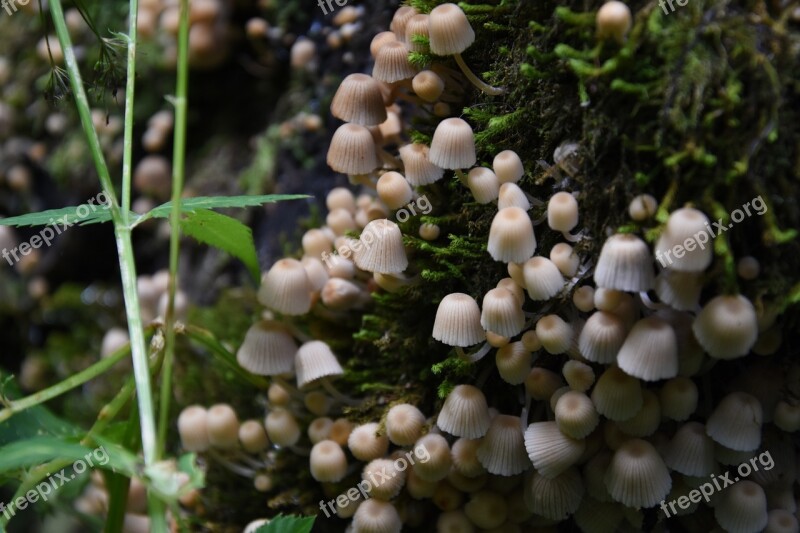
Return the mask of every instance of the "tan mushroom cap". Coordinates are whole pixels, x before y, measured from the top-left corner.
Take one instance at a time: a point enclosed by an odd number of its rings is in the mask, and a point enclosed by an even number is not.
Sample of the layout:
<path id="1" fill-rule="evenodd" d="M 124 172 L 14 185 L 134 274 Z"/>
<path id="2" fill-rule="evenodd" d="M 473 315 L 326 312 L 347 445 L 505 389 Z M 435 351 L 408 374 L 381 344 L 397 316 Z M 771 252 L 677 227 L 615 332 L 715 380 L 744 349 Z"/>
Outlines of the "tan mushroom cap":
<path id="1" fill-rule="evenodd" d="M 341 126 L 337 129 L 332 138 L 327 155 L 327 164 L 335 171 L 351 175 L 367 174 L 379 166 L 376 151 L 376 147 L 372 135 L 368 129 L 361 125 L 348 123 Z"/>
<path id="2" fill-rule="evenodd" d="M 408 60 L 409 52 L 408 47 L 403 43 L 399 41 L 390 41 L 383 45 L 378 52 L 375 61 L 372 74 L 375 79 L 388 83 L 393 83 L 408 79 L 413 78 L 418 71 Z"/>
<path id="3" fill-rule="evenodd" d="M 442 178 L 444 174 L 444 170 L 431 162 L 429 158 L 430 149 L 427 145 L 419 143 L 412 143 L 400 147 L 399 152 L 405 171 L 405 177 L 412 186 L 419 186 L 428 185 L 437 181 Z"/>
<path id="4" fill-rule="evenodd" d="M 295 367 L 298 387 L 302 387 L 311 382 L 324 377 L 342 375 L 344 371 L 329 346 L 323 341 L 314 340 L 305 343 L 299 348 L 295 356 Z"/>
<path id="5" fill-rule="evenodd" d="M 429 154 L 430 161 L 437 166 L 444 169 L 459 169 L 472 167 L 476 161 L 474 134 L 472 129 L 467 122 L 459 118 L 447 118 L 439 123 L 434 133 Z"/>
<path id="6" fill-rule="evenodd" d="M 367 74 L 355 73 L 347 76 L 340 85 L 331 102 L 331 112 L 333 116 L 344 121 L 366 126 L 379 125 L 387 119 L 387 115 L 380 84 Z"/>
<path id="7" fill-rule="evenodd" d="M 475 41 L 475 34 L 464 12 L 457 4 L 447 3 L 436 7 L 430 12 L 429 27 L 430 49 L 436 55 L 445 56 L 459 54 L 468 48 Z"/>

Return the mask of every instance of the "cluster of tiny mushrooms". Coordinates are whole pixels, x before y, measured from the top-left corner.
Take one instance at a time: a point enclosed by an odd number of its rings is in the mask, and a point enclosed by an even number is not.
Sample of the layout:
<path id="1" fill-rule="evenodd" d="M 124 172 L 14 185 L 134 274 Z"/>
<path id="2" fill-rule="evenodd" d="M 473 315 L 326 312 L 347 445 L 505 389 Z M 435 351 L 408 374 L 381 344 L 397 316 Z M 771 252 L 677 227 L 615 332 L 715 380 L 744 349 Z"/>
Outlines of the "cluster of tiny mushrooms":
<path id="1" fill-rule="evenodd" d="M 546 229 L 564 236 L 547 257 L 537 254 L 536 222 L 528 215 L 532 205 L 543 204 L 516 185 L 526 172 L 518 154 L 507 150 L 495 155 L 491 168 L 477 166 L 473 130 L 466 121 L 451 116 L 438 123 L 430 145 L 402 142 L 402 111 L 396 100 L 447 110 L 447 99 L 463 78 L 440 63 L 420 72 L 408 59 L 425 37 L 434 56 L 453 56 L 468 80 L 490 96 L 503 93 L 472 75 L 460 55 L 476 37 L 462 8 L 448 2 L 423 15 L 410 6 L 397 9 L 389 31 L 377 34 L 371 44 L 373 74 L 351 74 L 343 80 L 331 103 L 332 116 L 345 121 L 332 138 L 326 160 L 332 169 L 378 193 L 355 196 L 346 188 L 335 188 L 327 195 L 327 224 L 304 233 L 302 258 L 277 260 L 263 277 L 257 298 L 269 310 L 247 333 L 236 355 L 240 365 L 252 373 L 272 377 L 266 420 L 240 422 L 227 405 L 186 407 L 179 418 L 179 429 L 184 449 L 211 454 L 237 473 L 253 478 L 256 488 L 265 492 L 274 486 L 268 470 L 277 447 L 308 455 L 310 472 L 331 499 L 350 486 L 340 484 L 360 468 L 364 478 L 379 470 L 388 474 L 370 490 L 369 498 L 334 506 L 353 532 L 394 532 L 418 527 L 431 507 L 437 510 L 437 531 L 530 531 L 555 525 L 571 517 L 583 532 L 634 531 L 642 529 L 645 509 L 683 497 L 710 477 L 769 450 L 780 467 L 758 473 L 715 494 L 709 506 L 693 501 L 677 515 L 706 512 L 727 532 L 796 531 L 795 448 L 788 434 L 800 429 L 800 408 L 781 396 L 782 373 L 759 361 L 719 399 L 701 395 L 696 379 L 720 361 L 776 353 L 782 341 L 775 311 L 756 307 L 743 294 L 719 294 L 700 304 L 703 275 L 715 259 L 712 247 L 689 250 L 655 275 L 653 249 L 634 232 L 609 235 L 597 258 L 579 257 L 570 244 L 591 237 L 579 231 L 579 194 L 561 189 L 546 201 Z M 404 275 L 410 263 L 400 227 L 390 219 L 391 213 L 411 201 L 418 189 L 444 178 L 451 170 L 479 204 L 497 204 L 486 252 L 507 266 L 508 275 L 478 301 L 467 293 L 448 294 L 439 304 L 430 334 L 474 364 L 495 349 L 495 370 L 509 386 L 519 387 L 520 412 L 503 414 L 488 405 L 480 382 L 455 385 L 435 416 L 407 403 L 392 405 L 381 420 L 356 425 L 340 416 L 342 407 L 359 402 L 337 391 L 332 381 L 345 372 L 327 343 L 307 337 L 290 319 L 311 312 L 327 316 L 368 306 L 371 291 L 401 291 L 420 280 Z M 672 212 L 654 248 L 664 254 L 706 228 L 710 220 L 702 211 L 688 205 Z M 622 2 L 610 1 L 597 12 L 598 37 L 623 41 L 631 25 L 631 12 Z M 646 193 L 630 201 L 629 216 L 640 228 L 653 221 L 657 200 Z M 423 445 L 430 459 L 399 471 L 393 460 Z M 749 281 L 758 276 L 759 262 L 747 256 L 739 261 L 739 276 Z M 560 373 L 533 364 L 561 354 L 567 355 Z M 433 242 L 441 236 L 436 224 L 420 224 L 419 237 Z M 347 235 L 360 231 L 380 236 L 368 245 Z M 326 265 L 319 259 L 335 250 L 352 250 Z M 553 302 L 571 294 L 571 307 L 555 310 Z M 301 441 L 304 428 L 312 448 L 304 450 Z M 398 157 L 383 148 L 400 144 Z"/>

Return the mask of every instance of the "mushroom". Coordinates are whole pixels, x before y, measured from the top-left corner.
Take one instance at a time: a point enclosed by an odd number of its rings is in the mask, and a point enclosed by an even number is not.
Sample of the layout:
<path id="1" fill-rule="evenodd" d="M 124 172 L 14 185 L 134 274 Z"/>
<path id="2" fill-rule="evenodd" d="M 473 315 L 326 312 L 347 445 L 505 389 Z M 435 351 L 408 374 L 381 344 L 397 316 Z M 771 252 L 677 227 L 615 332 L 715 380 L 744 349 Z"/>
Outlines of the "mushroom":
<path id="1" fill-rule="evenodd" d="M 496 96 L 504 93 L 503 89 L 490 86 L 475 75 L 466 64 L 461 55 L 475 40 L 475 34 L 464 12 L 458 5 L 451 3 L 445 3 L 434 8 L 429 14 L 429 31 L 430 49 L 432 53 L 441 56 L 453 56 L 460 69 L 474 86 L 488 95 Z"/>

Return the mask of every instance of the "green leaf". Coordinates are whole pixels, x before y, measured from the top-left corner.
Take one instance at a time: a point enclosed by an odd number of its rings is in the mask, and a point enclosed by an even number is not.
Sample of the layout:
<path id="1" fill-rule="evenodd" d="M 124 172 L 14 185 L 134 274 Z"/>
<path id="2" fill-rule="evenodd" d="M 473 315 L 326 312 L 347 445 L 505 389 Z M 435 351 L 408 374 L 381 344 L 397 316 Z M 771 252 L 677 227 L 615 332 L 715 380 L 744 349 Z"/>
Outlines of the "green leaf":
<path id="1" fill-rule="evenodd" d="M 67 229 L 70 224 L 84 225 L 112 221 L 111 210 L 103 206 L 99 207 L 95 205 L 84 204 L 80 206 L 74 206 L 49 210 L 12 217 L 0 219 L 0 225 L 21 227 L 22 226 L 30 226 L 55 225 L 62 231 Z M 86 208 L 86 213 L 78 213 L 78 210 L 83 207 Z M 94 206 L 94 211 L 90 208 Z"/>
<path id="2" fill-rule="evenodd" d="M 316 517 L 304 517 L 293 515 L 284 516 L 286 515 L 279 514 L 268 522 L 257 529 L 255 533 L 308 533 L 312 530 Z"/>
<path id="3" fill-rule="evenodd" d="M 18 413 L 0 424 L 0 446 L 16 441 L 45 435 L 61 437 L 66 436 L 77 436 L 85 433 L 82 429 L 56 416 L 46 407 L 39 405 Z M 21 397 L 19 390 L 11 377 L 0 371 L 0 394 L 8 400 Z"/>
<path id="4" fill-rule="evenodd" d="M 204 197 L 185 198 L 181 200 L 181 212 L 185 213 L 201 209 L 236 208 L 240 208 L 256 206 L 268 203 L 274 203 L 280 201 L 292 200 L 309 198 L 311 196 L 305 195 L 261 195 L 259 196 Z M 172 207 L 171 202 L 166 202 L 143 215 L 137 222 L 137 224 L 146 219 L 151 218 L 165 218 L 169 217 Z"/>
<path id="5" fill-rule="evenodd" d="M 246 266 L 257 282 L 260 274 L 256 250 L 250 228 L 234 218 L 206 209 L 198 209 L 180 220 L 182 231 L 202 243 L 216 247 L 240 259 Z"/>
<path id="6" fill-rule="evenodd" d="M 12 443 L 0 449 L 0 472 L 8 472 L 28 467 L 37 466 L 55 458 L 77 461 L 81 460 L 87 468 L 102 468 L 123 473 L 130 477 L 136 474 L 139 462 L 135 455 L 121 447 L 109 441 L 102 441 L 100 447 L 93 449 L 63 438 L 47 437 L 36 437 Z"/>

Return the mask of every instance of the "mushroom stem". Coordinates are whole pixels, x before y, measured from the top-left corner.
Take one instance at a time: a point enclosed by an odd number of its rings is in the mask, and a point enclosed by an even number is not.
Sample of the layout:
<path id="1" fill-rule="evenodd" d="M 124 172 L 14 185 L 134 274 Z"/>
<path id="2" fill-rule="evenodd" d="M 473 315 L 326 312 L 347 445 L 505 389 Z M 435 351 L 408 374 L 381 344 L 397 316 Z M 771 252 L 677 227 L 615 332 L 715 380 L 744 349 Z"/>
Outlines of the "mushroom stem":
<path id="1" fill-rule="evenodd" d="M 282 323 L 288 330 L 291 335 L 299 341 L 303 343 L 313 340 L 312 338 L 301 330 L 300 330 L 298 326 L 292 322 L 287 320 Z"/>
<path id="2" fill-rule="evenodd" d="M 351 406 L 357 406 L 361 405 L 362 401 L 360 400 L 354 399 L 339 392 L 327 378 L 321 378 L 320 383 L 327 392 L 335 399 L 341 403 Z"/>
<path id="3" fill-rule="evenodd" d="M 564 231 L 562 235 L 567 241 L 571 242 L 576 243 L 581 241 L 583 237 L 583 231 L 581 231 L 577 234 L 573 235 L 568 232 Z"/>
<path id="4" fill-rule="evenodd" d="M 232 472 L 247 478 L 252 478 L 257 474 L 254 470 L 229 460 L 213 449 L 209 449 L 209 454 L 214 460 Z"/>
<path id="5" fill-rule="evenodd" d="M 236 450 L 236 458 L 246 463 L 250 466 L 256 469 L 263 469 L 267 467 L 267 464 L 252 457 L 241 450 Z"/>
<path id="6" fill-rule="evenodd" d="M 669 306 L 663 303 L 653 302 L 650 298 L 646 291 L 640 291 L 638 294 L 641 301 L 643 305 L 649 309 L 657 310 L 669 307 Z"/>
<path id="7" fill-rule="evenodd" d="M 525 395 L 524 406 L 521 413 L 520 418 L 521 429 L 524 435 L 528 425 L 528 420 L 530 411 L 530 407 L 532 403 L 532 398 L 528 392 L 526 391 Z"/>
<path id="8" fill-rule="evenodd" d="M 463 73 L 474 86 L 488 95 L 493 96 L 501 95 L 505 92 L 503 88 L 497 88 L 489 85 L 475 75 L 465 63 L 460 53 L 456 53 L 453 57 Z"/>
<path id="9" fill-rule="evenodd" d="M 371 179 L 369 174 L 356 174 L 352 175 L 348 175 L 348 179 L 351 185 L 362 185 L 369 188 L 376 189 L 376 183 Z"/>
<path id="10" fill-rule="evenodd" d="M 274 375 L 276 376 L 272 376 L 272 380 L 288 391 L 293 398 L 298 399 L 302 404 L 304 396 L 297 388 L 286 381 L 285 379 L 278 375 Z"/>
<path id="11" fill-rule="evenodd" d="M 455 172 L 459 179 L 461 183 L 462 184 L 466 186 L 468 182 L 467 177 L 463 172 L 461 169 L 456 169 Z"/>
<path id="12" fill-rule="evenodd" d="M 527 198 L 531 205 L 532 206 L 540 206 L 545 205 L 545 202 L 533 196 L 529 193 L 525 192 L 525 194 Z"/>
<path id="13" fill-rule="evenodd" d="M 462 360 L 473 363 L 480 361 L 489 351 L 492 347 L 487 341 L 483 345 L 478 351 L 470 354 L 467 354 L 462 347 L 456 346 L 454 347 L 458 355 Z"/>
<path id="14" fill-rule="evenodd" d="M 310 451 L 308 448 L 302 447 L 295 445 L 293 445 L 288 447 L 291 451 L 297 455 L 306 457 L 310 456 Z"/>

